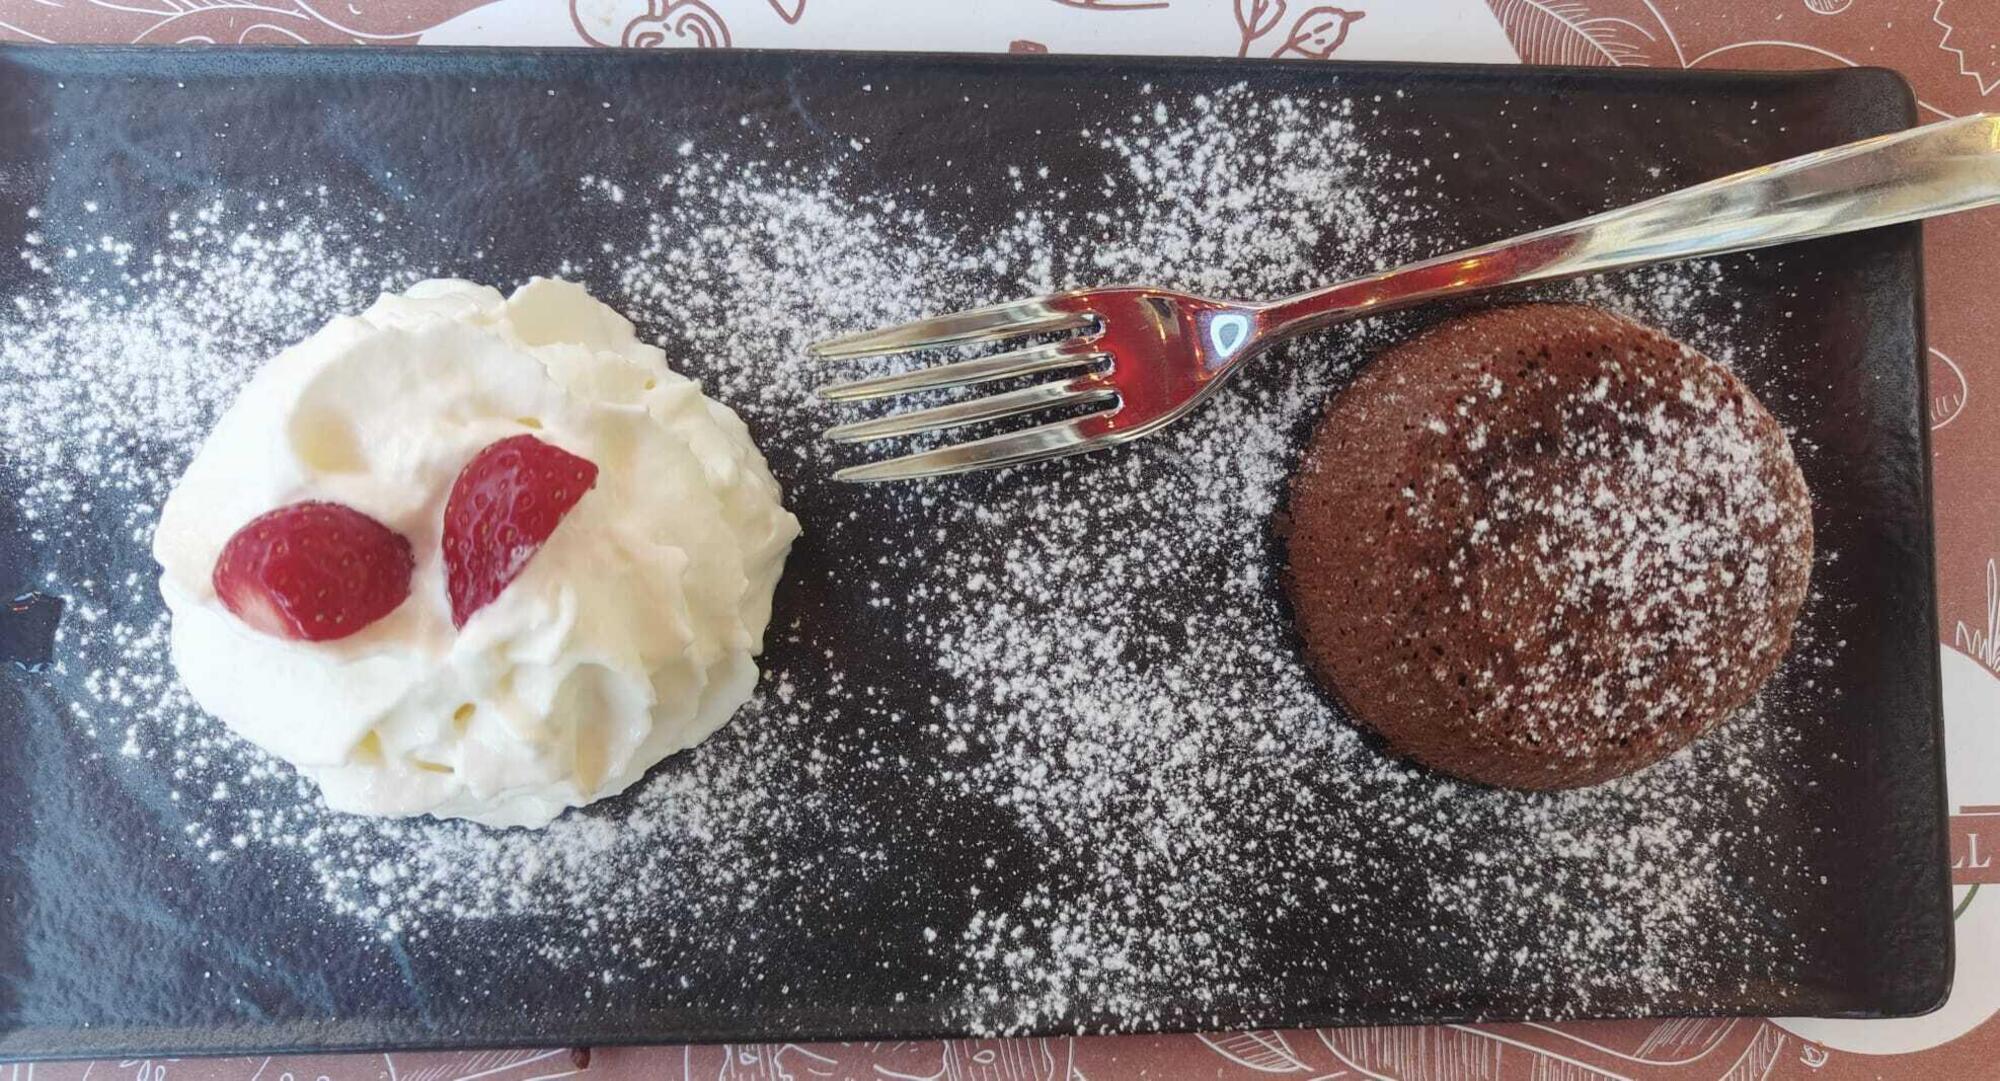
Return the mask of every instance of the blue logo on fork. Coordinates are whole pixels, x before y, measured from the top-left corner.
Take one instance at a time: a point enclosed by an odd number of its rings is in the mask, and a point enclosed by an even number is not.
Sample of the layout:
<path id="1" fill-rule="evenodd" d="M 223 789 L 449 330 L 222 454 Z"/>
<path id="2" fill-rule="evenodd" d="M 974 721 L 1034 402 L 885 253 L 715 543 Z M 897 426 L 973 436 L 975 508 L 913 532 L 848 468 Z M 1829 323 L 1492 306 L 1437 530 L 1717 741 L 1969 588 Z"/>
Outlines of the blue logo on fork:
<path id="1" fill-rule="evenodd" d="M 1228 359 L 1249 340 L 1252 327 L 1250 317 L 1240 312 L 1215 313 L 1209 320 L 1207 330 L 1208 342 L 1214 352 L 1216 361 L 1223 361 Z"/>

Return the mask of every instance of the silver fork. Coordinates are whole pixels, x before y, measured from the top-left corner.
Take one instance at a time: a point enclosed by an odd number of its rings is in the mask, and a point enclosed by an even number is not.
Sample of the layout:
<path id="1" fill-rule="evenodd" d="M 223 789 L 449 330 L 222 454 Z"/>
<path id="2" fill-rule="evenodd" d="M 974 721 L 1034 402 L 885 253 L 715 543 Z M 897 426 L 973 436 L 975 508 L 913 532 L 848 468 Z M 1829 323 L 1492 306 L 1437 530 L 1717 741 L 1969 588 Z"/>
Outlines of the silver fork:
<path id="1" fill-rule="evenodd" d="M 841 469 L 837 480 L 886 481 L 1031 462 L 1117 445 L 1153 433 L 1190 411 L 1254 354 L 1285 339 L 1344 320 L 1506 286 L 1737 251 L 1883 226 L 2000 202 L 2000 115 L 1980 114 L 1873 138 L 1759 167 L 1577 221 L 1267 303 L 1214 300 L 1150 286 L 1121 286 L 1063 292 L 831 339 L 808 347 L 818 359 L 854 358 L 1056 332 L 1067 335 L 1047 344 L 820 388 L 823 400 L 852 401 L 1066 370 L 1068 375 L 1018 389 L 837 426 L 824 433 L 834 441 L 868 441 L 940 430 L 1061 407 L 1092 407 L 1086 413 L 1015 431 Z"/>

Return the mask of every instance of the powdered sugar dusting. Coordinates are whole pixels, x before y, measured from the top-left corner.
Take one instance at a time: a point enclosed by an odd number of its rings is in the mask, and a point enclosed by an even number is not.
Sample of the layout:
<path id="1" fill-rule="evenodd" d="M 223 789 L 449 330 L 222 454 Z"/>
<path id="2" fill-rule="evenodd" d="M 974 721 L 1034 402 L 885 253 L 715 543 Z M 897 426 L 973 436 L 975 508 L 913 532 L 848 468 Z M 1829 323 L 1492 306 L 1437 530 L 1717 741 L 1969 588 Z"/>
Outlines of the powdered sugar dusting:
<path id="1" fill-rule="evenodd" d="M 577 276 L 655 335 L 760 435 L 834 581 L 859 584 L 867 604 L 843 617 L 894 637 L 900 656 L 866 655 L 800 610 L 779 625 L 760 696 L 722 733 L 607 806 L 529 834 L 426 820 L 382 822 L 329 814 L 297 778 L 196 712 L 166 667 L 164 621 L 142 555 L 157 504 L 220 407 L 272 348 L 385 289 L 458 268 L 410 265 L 361 210 L 306 193 L 281 210 L 226 200 L 202 207 L 152 251 L 24 251 L 42 286 L 0 322 L 0 433 L 26 481 L 22 505 L 52 570 L 47 586 L 74 599 L 56 673 L 79 731 L 182 809 L 188 860 L 269 862 L 298 872 L 338 924 L 415 950 L 492 927 L 495 951 L 528 951 L 667 995 L 721 1001 L 770 951 L 797 948 L 829 920 L 886 920 L 923 996 L 957 1026 L 996 1031 L 1060 1025 L 1194 1025 L 1343 996 L 1421 1015 L 1431 1002 L 1533 988 L 1550 1014 L 1588 1012 L 1610 989 L 1659 995 L 1782 971 L 1794 946 L 1766 918 L 1767 893 L 1736 888 L 1727 867 L 1790 867 L 1766 836 L 1724 823 L 1783 799 L 1788 734 L 1747 715 L 1658 769 L 1587 792 L 1537 796 L 1464 787 L 1385 757 L 1335 714 L 1302 666 L 1277 594 L 1269 523 L 1304 429 L 1350 370 L 1405 328 L 1380 322 L 1337 329 L 1261 360 L 1258 372 L 1148 444 L 1075 462 L 944 483 L 834 491 L 810 389 L 829 376 L 799 348 L 822 334 L 1033 291 L 1103 280 L 1146 280 L 1218 295 L 1270 296 L 1434 252 L 1416 190 L 1427 169 L 1372 150 L 1350 103 L 1256 96 L 1241 88 L 1205 98 L 1161 98 L 1162 109 L 1073 137 L 1116 165 L 1102 176 L 1053 174 L 1028 153 L 986 167 L 1022 209 L 998 227 L 973 227 L 939 190 L 881 191 L 869 180 L 723 148 L 689 147 L 657 177 L 577 178 L 578 194 L 626 217 L 629 233 L 548 270 Z M 1693 314 L 1725 284 L 1712 264 L 1581 286 L 1720 355 L 1758 347 Z M 889 868 L 928 856 L 953 865 L 948 893 L 883 893 Z M 1002 848 L 989 855 L 941 833 L 915 852 L 927 818 L 986 824 Z M 1429 943 L 1395 940 L 1413 904 L 1437 913 Z M 903 678 L 938 688 L 922 711 L 883 689 Z M 916 807 L 871 801 L 875 777 L 919 794 Z M 1074 194 L 1102 188 L 1120 210 L 1085 210 Z M 1690 949 L 1721 937 L 1741 940 L 1736 957 Z M 717 959 L 711 967 L 658 968 L 662 956 Z M 107 542 L 136 552 L 97 574 Z"/>
<path id="2" fill-rule="evenodd" d="M 1392 489 L 1379 529 L 1424 552 L 1388 579 L 1390 595 L 1444 614 L 1451 631 L 1396 650 L 1396 683 L 1368 689 L 1369 709 L 1427 717 L 1437 707 L 1480 715 L 1493 737 L 1580 779 L 1605 748 L 1646 747 L 1668 730 L 1691 733 L 1721 704 L 1746 698 L 1786 651 L 1791 615 L 1803 600 L 1810 547 L 1810 503 L 1772 420 L 1733 380 L 1684 347 L 1583 308 L 1539 307 L 1472 318 L 1398 354 L 1405 364 L 1371 371 L 1373 394 L 1353 393 L 1328 429 L 1337 440 L 1326 453 L 1353 453 L 1338 440 L 1416 409 L 1414 446 L 1434 448 L 1385 476 Z M 1372 671 L 1386 662 L 1373 656 L 1336 662 Z M 1607 348 L 1573 344 L 1593 333 L 1615 344 Z M 1362 551 L 1393 545 L 1363 533 Z M 1525 341 L 1550 343 L 1538 354 L 1517 348 Z"/>

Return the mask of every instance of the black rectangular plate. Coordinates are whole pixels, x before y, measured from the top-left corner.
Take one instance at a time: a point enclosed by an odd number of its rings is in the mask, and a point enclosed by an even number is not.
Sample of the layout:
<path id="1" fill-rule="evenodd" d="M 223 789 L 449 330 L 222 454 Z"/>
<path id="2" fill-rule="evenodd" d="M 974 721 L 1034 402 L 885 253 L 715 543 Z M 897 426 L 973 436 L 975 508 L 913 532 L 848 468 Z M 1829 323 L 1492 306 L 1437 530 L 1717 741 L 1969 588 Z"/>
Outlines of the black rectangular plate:
<path id="1" fill-rule="evenodd" d="M 1096 142 L 1052 135 L 1241 82 L 1255 95 L 1368 102 L 1371 147 L 1433 162 L 1435 177 L 1407 194 L 1433 205 L 1434 250 L 1506 235 L 1781 157 L 1907 126 L 1914 117 L 1908 90 L 1888 72 L 1715 73 L 1146 60 L 725 53 L 0 49 L 0 299 L 43 287 L 16 253 L 28 234 L 158 244 L 167 212 L 309 176 L 326 184 L 330 202 L 385 212 L 381 255 L 391 266 L 448 267 L 505 287 L 590 249 L 621 211 L 576 195 L 585 175 L 643 191 L 684 142 L 795 163 L 836 162 L 887 192 L 922 191 L 975 227 L 1035 207 L 996 171 L 997 148 L 1027 148 L 1073 185 L 1074 213 L 1115 201 L 1086 179 L 1106 167 Z M 569 933 L 559 918 L 383 942 L 320 910 L 316 887 L 295 865 L 255 855 L 208 865 L 183 842 L 184 812 L 160 795 L 169 781 L 120 758 L 66 719 L 79 672 L 7 670 L 0 682 L 0 1056 L 947 1035 L 997 1022 L 971 1019 L 949 989 L 954 958 L 925 950 L 923 928 L 967 920 L 966 882 L 1019 889 L 1026 842 L 990 814 L 925 795 L 940 751 L 918 728 L 954 690 L 907 662 L 896 617 L 870 613 L 878 574 L 897 597 L 913 568 L 868 569 L 873 549 L 839 551 L 838 537 L 893 549 L 989 539 L 922 536 L 922 516 L 899 522 L 891 493 L 826 484 L 815 415 L 751 421 L 808 532 L 789 565 L 767 666 L 807 679 L 818 640 L 879 661 L 852 674 L 917 723 L 899 733 L 864 715 L 820 718 L 811 738 L 831 754 L 818 797 L 885 862 L 844 890 L 797 889 L 784 925 L 737 927 L 758 949 L 725 954 L 712 938 L 676 939 L 663 911 L 651 976 L 603 984 L 597 957 L 543 962 L 520 945 Z M 1295 916 L 1241 929 L 1251 976 L 1136 1003 L 1084 1002 L 1026 1023 L 1046 1030 L 1275 1026 L 1647 1013 L 1912 1014 L 1942 1000 L 1950 966 L 1916 226 L 1729 261 L 1741 335 L 1770 343 L 1741 367 L 1804 447 L 1820 545 L 1812 640 L 1840 644 L 1811 694 L 1788 694 L 1767 721 L 1797 728 L 1794 764 L 1756 823 L 1768 847 L 1731 847 L 1717 874 L 1765 919 L 1726 928 L 1660 973 L 1593 972 L 1589 999 L 1481 973 L 1477 921 L 1418 903 L 1428 869 L 1468 855 L 1381 845 L 1372 889 L 1320 881 L 1317 901 L 1360 905 L 1353 932 Z M 144 546 L 111 529 L 87 559 L 37 546 L 12 497 L 0 507 L 0 590 L 152 574 Z M 1748 830 L 1731 777 L 1716 765 L 1714 831 Z M 673 323 L 637 309 L 642 330 L 702 374 Z M 900 775 L 863 771 L 839 750 L 862 746 L 907 757 Z M 1008 297 L 1020 282 L 973 277 L 958 301 Z M 1069 463 L 1081 480 L 1156 446 Z M 0 448 L 0 490 L 19 490 L 17 448 Z M 963 482 L 967 499 L 1024 482 L 1004 475 Z M 628 308 L 617 282 L 583 271 L 594 292 Z M 1246 376 L 1243 394 L 1270 384 L 1283 356 Z M 142 615 L 159 604 L 145 587 L 120 601 Z M 746 860 L 789 858 L 750 835 Z M 1622 910 L 1578 884 L 1574 904 Z M 1768 873 L 1748 852 L 1794 852 Z M 1244 133 L 1246 153 L 1276 132 Z"/>

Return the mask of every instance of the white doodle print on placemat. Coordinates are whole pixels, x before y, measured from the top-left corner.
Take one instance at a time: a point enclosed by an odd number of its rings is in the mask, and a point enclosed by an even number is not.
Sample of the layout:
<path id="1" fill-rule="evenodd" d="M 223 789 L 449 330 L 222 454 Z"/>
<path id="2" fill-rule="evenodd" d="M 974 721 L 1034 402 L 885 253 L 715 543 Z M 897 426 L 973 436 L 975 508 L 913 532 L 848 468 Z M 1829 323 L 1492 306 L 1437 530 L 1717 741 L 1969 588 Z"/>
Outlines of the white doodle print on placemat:
<path id="1" fill-rule="evenodd" d="M 1938 0 L 1931 20 L 1943 31 L 1938 48 L 1956 57 L 1958 73 L 1976 82 L 1982 96 L 1990 95 L 2000 84 L 2000 22 L 1992 21 L 1997 8 L 1990 0 Z M 1978 24 L 1983 17 L 1987 23 Z"/>
<path id="2" fill-rule="evenodd" d="M 864 13 L 815 0 L 498 0 L 428 29 L 421 42 L 428 45 L 523 45 L 626 44 L 650 47 L 741 47 L 1242 56 L 1304 59 L 1428 60 L 1508 63 L 1518 58 L 1484 0 L 1339 0 L 1330 4 L 1298 0 L 1015 0 L 1009 3 L 944 4 L 931 0 L 874 0 Z"/>
<path id="3" fill-rule="evenodd" d="M 1930 391 L 1929 414 L 1933 431 L 1944 428 L 1961 415 L 1970 398 L 1970 388 L 1964 371 L 1952 358 L 1936 348 L 1930 348 L 1928 352 L 1931 363 L 1929 383 Z"/>
<path id="4" fill-rule="evenodd" d="M 1525 63 L 1603 66 L 1682 66 L 1679 46 L 1670 27 L 1648 0 L 1632 0 L 1593 7 L 1582 0 L 1489 0 L 1489 5 Z"/>

